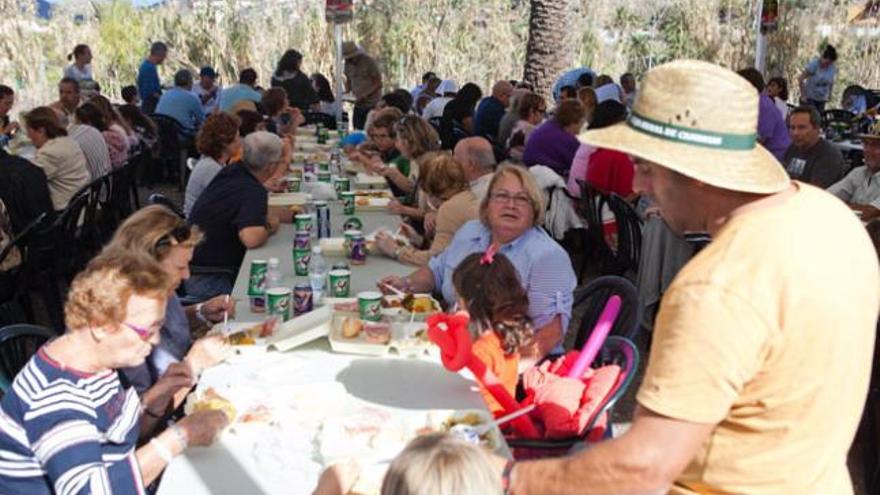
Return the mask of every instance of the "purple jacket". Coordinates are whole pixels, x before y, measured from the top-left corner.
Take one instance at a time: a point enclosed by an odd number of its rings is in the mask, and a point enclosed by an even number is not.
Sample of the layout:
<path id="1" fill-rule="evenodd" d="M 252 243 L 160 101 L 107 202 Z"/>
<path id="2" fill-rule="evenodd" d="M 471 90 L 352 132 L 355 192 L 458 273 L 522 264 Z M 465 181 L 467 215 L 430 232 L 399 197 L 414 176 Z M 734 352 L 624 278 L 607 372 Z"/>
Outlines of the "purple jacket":
<path id="1" fill-rule="evenodd" d="M 528 138 L 523 155 L 523 161 L 526 166 L 543 165 L 548 166 L 563 177 L 567 177 L 570 168 L 574 157 L 580 145 L 578 138 L 564 130 L 555 120 L 551 119 L 546 121 L 533 130 Z"/>
<path id="2" fill-rule="evenodd" d="M 776 157 L 778 161 L 783 162 L 785 153 L 791 143 L 788 129 L 786 124 L 774 102 L 767 94 L 761 92 L 759 100 L 758 136 L 765 148 Z"/>

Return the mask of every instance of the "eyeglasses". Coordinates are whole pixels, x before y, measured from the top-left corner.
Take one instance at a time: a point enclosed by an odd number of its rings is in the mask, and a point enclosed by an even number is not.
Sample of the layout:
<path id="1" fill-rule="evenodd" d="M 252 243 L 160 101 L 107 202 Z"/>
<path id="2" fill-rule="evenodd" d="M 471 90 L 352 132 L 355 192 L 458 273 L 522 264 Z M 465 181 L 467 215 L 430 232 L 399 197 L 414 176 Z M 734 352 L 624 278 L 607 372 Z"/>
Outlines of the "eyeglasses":
<path id="1" fill-rule="evenodd" d="M 530 206 L 531 204 L 531 200 L 526 194 L 513 194 L 513 195 L 506 191 L 500 191 L 491 194 L 490 199 L 496 203 L 501 204 L 507 204 L 512 201 L 515 206 L 519 207 Z"/>
<path id="2" fill-rule="evenodd" d="M 370 133 L 368 132 L 367 134 L 370 139 L 373 140 L 383 139 L 387 139 L 391 137 L 389 134 L 385 133 L 380 134 L 374 133 Z"/>
<path id="3" fill-rule="evenodd" d="M 180 223 L 174 229 L 157 240 L 153 247 L 152 252 L 155 255 L 159 249 L 173 246 L 188 240 L 191 234 L 190 226 L 184 223 Z"/>
<path id="4" fill-rule="evenodd" d="M 149 328 L 144 328 L 125 322 L 121 323 L 136 333 L 142 341 L 146 342 L 150 340 L 154 333 L 160 329 L 164 325 L 164 321 L 162 321 L 156 324 L 155 324 Z"/>

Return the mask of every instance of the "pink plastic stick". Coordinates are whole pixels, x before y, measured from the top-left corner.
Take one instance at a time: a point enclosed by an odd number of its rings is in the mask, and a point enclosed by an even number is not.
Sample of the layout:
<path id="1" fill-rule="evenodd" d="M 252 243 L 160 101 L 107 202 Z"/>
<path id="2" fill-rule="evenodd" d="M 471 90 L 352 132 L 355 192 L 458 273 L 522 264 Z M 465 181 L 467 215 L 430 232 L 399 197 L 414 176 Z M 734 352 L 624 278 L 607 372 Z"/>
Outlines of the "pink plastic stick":
<path id="1" fill-rule="evenodd" d="M 621 298 L 613 294 L 606 304 L 601 315 L 588 340 L 566 377 L 580 379 L 588 367 L 591 365 L 611 330 L 620 310 L 621 304 Z"/>

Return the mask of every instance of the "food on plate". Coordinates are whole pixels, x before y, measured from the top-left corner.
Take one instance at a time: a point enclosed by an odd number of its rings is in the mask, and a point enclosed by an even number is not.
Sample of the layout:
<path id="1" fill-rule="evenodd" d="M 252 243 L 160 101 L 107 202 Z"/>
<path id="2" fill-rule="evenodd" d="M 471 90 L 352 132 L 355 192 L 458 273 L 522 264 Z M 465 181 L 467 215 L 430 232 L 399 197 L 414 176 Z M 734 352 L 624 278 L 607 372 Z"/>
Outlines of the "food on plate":
<path id="1" fill-rule="evenodd" d="M 401 299 L 397 296 L 384 296 L 381 302 L 382 307 L 387 309 L 391 309 L 398 308 L 402 307 Z"/>
<path id="2" fill-rule="evenodd" d="M 423 327 L 415 331 L 412 335 L 413 338 L 423 342 L 430 342 L 428 335 L 427 328 Z"/>
<path id="3" fill-rule="evenodd" d="M 248 331 L 242 331 L 229 335 L 227 338 L 228 343 L 231 345 L 245 346 L 257 344 L 255 340 Z"/>
<path id="4" fill-rule="evenodd" d="M 460 438 L 464 439 L 491 449 L 495 449 L 494 441 L 490 435 L 491 430 L 477 437 L 473 429 L 475 427 L 486 423 L 486 418 L 476 413 L 469 413 L 462 415 L 454 415 L 450 417 L 441 425 L 442 431 L 450 433 Z"/>
<path id="5" fill-rule="evenodd" d="M 266 405 L 257 405 L 249 409 L 243 414 L 241 416 L 239 421 L 242 423 L 270 423 L 273 418 L 271 411 Z"/>
<path id="6" fill-rule="evenodd" d="M 401 303 L 402 307 L 408 312 L 420 314 L 429 313 L 440 310 L 439 309 L 432 298 L 428 296 L 416 296 L 409 294 L 404 297 Z"/>
<path id="7" fill-rule="evenodd" d="M 364 198 L 392 198 L 392 194 L 388 191 L 384 190 L 361 190 L 355 192 L 356 196 Z"/>
<path id="8" fill-rule="evenodd" d="M 359 197 L 361 198 L 356 199 L 356 205 L 359 206 L 369 206 L 370 203 L 369 198 L 363 197 Z"/>
<path id="9" fill-rule="evenodd" d="M 342 326 L 342 334 L 344 338 L 351 339 L 356 338 L 364 329 L 364 323 L 358 318 L 348 317 L 344 319 Z"/>
<path id="10" fill-rule="evenodd" d="M 367 342 L 375 344 L 387 345 L 390 341 L 391 336 L 390 325 L 386 323 L 367 323 L 363 329 Z"/>
<path id="11" fill-rule="evenodd" d="M 235 422 L 237 411 L 231 402 L 217 393 L 213 388 L 208 388 L 196 402 L 192 405 L 192 412 L 205 411 L 214 411 L 212 410 L 222 411 L 227 417 L 229 423 Z"/>

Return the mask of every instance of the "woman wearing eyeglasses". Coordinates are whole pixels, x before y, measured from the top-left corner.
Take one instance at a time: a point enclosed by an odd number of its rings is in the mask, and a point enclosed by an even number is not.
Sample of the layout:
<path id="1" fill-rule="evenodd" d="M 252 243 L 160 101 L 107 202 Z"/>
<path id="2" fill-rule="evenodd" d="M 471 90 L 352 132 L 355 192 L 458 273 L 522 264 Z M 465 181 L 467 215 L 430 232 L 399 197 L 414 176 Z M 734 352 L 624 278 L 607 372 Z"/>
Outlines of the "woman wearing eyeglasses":
<path id="1" fill-rule="evenodd" d="M 571 317 L 572 292 L 576 284 L 576 278 L 568 255 L 542 228 L 545 209 L 543 195 L 533 176 L 521 166 L 501 166 L 495 174 L 490 184 L 488 193 L 481 203 L 479 219 L 464 224 L 456 233 L 451 243 L 444 251 L 430 259 L 427 265 L 405 277 L 391 276 L 383 278 L 379 284 L 381 290 L 388 291 L 388 285 L 409 293 L 423 293 L 440 292 L 448 306 L 457 302 L 452 281 L 452 274 L 460 262 L 470 254 L 484 251 L 493 243 L 501 246 L 498 252 L 502 253 L 513 263 L 528 294 L 529 316 L 534 323 L 536 348 L 523 349 L 523 358 L 539 358 L 557 350 Z"/>
<path id="2" fill-rule="evenodd" d="M 138 448 L 142 432 L 150 431 L 156 420 L 143 411 L 159 406 L 179 389 L 191 386 L 182 376 L 164 380 L 139 399 L 134 389 L 123 385 L 117 369 L 140 365 L 159 341 L 168 291 L 172 289 L 173 280 L 155 261 L 144 255 L 112 249 L 93 259 L 71 284 L 65 308 L 66 333 L 40 348 L 14 380 L 0 407 L 0 493 L 57 494 L 91 493 L 145 493 L 144 487 L 154 481 L 173 457 L 190 445 L 209 445 L 228 421 L 221 411 L 206 411 L 191 414 Z"/>
<path id="3" fill-rule="evenodd" d="M 184 362 L 196 378 L 203 370 L 216 364 L 224 358 L 229 349 L 220 336 L 209 336 L 193 341 L 193 335 L 210 323 L 223 321 L 225 312 L 234 317 L 235 303 L 228 295 L 220 295 L 196 305 L 184 306 L 172 289 L 167 296 L 166 312 L 160 334 L 161 339 L 142 365 L 124 370 L 126 376 L 138 391 L 144 391 L 165 374 L 171 364 Z M 195 246 L 201 241 L 203 234 L 197 227 L 189 225 L 174 213 L 159 205 L 151 205 L 135 212 L 119 227 L 109 246 L 147 255 L 156 260 L 172 282 L 172 286 L 175 290 L 189 275 L 189 265 Z"/>

